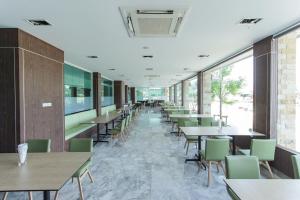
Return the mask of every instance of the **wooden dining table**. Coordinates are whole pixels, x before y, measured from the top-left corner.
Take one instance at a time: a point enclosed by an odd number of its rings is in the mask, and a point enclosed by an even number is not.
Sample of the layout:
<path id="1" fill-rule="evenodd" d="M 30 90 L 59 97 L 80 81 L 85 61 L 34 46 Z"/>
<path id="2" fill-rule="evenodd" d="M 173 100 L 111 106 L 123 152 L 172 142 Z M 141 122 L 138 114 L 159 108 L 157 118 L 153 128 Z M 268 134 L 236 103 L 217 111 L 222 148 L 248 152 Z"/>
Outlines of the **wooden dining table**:
<path id="1" fill-rule="evenodd" d="M 107 136 L 109 135 L 108 130 L 109 132 L 108 125 L 110 123 L 112 123 L 112 128 L 114 128 L 114 124 L 115 120 L 122 116 L 123 115 L 122 111 L 118 110 L 119 111 L 111 112 L 110 112 L 106 114 L 99 116 L 89 121 L 84 122 L 81 124 L 97 124 L 97 140 L 94 141 L 95 145 L 96 144 L 99 142 L 109 142 L 105 140 L 101 140 L 100 137 L 102 135 Z M 105 134 L 101 134 L 100 131 L 100 125 L 103 124 L 104 124 L 106 129 Z"/>
<path id="2" fill-rule="evenodd" d="M 202 162 L 201 153 L 200 155 L 201 147 L 201 137 L 206 136 L 231 136 L 232 138 L 232 145 L 233 151 L 232 149 L 232 154 L 235 155 L 236 151 L 235 142 L 236 136 L 260 137 L 265 137 L 265 135 L 264 134 L 249 130 L 237 128 L 235 127 L 221 127 L 223 128 L 209 126 L 205 127 L 204 126 L 200 126 L 198 127 L 180 127 L 180 128 L 185 136 L 197 136 L 198 140 L 198 153 L 194 156 L 197 158 L 190 159 L 186 159 L 185 162 L 192 161 Z"/>
<path id="3" fill-rule="evenodd" d="M 224 179 L 226 184 L 240 199 L 245 200 L 264 200 L 268 199 L 273 200 L 284 200 L 282 199 L 291 200 L 300 200 L 300 179 Z"/>
<path id="4" fill-rule="evenodd" d="M 43 200 L 50 200 L 50 191 L 59 191 L 63 186 L 72 176 L 91 156 L 91 152 L 52 152 L 50 153 L 29 153 L 27 156 L 27 160 L 25 164 L 21 166 L 18 166 L 18 153 L 0 153 L 0 192 L 10 192 L 33 191 L 43 191 Z"/>

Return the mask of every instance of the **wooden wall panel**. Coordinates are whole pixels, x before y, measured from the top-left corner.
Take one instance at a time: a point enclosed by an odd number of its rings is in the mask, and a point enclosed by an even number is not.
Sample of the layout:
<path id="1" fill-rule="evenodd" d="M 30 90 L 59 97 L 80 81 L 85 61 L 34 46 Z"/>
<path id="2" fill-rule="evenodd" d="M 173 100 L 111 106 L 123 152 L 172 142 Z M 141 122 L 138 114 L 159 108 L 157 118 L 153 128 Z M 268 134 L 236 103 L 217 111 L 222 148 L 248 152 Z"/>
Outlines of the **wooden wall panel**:
<path id="1" fill-rule="evenodd" d="M 30 138 L 50 138 L 52 141 L 52 151 L 62 151 L 64 144 L 64 110 L 63 87 L 63 67 L 64 55 L 63 51 L 33 36 L 18 29 L 13 28 L 11 29 L 0 29 L 0 59 L 1 72 L 0 79 L 0 87 L 5 95 L 0 97 L 0 152 L 15 152 L 17 144 L 24 142 Z M 52 103 L 51 107 L 42 108 L 42 103 Z"/>
<path id="2" fill-rule="evenodd" d="M 93 105 L 94 109 L 98 110 L 97 111 L 97 114 L 98 116 L 101 115 L 101 100 L 102 96 L 101 98 L 102 93 L 101 80 L 101 74 L 97 72 L 93 72 Z"/>
<path id="3" fill-rule="evenodd" d="M 125 93 L 125 104 L 128 104 L 128 85 L 125 85 L 125 91 L 124 89 Z"/>
<path id="4" fill-rule="evenodd" d="M 124 81 L 122 81 L 116 80 L 118 81 L 114 81 L 114 103 L 116 104 L 116 108 L 118 109 L 122 107 L 125 103 L 125 86 L 123 82 Z"/>
<path id="5" fill-rule="evenodd" d="M 135 87 L 131 87 L 130 90 L 130 92 L 132 104 L 136 103 L 136 98 L 135 91 Z"/>
<path id="6" fill-rule="evenodd" d="M 0 153 L 7 152 L 15 152 L 18 141 L 17 140 L 18 127 L 17 125 L 18 121 L 16 118 L 17 107 L 16 104 L 16 100 L 18 97 L 15 79 L 15 70 L 17 69 L 15 65 L 15 48 L 0 48 L 0 88 L 1 92 L 0 99 Z"/>
<path id="7" fill-rule="evenodd" d="M 25 92 L 25 114 L 26 136 L 26 140 L 32 138 L 50 138 L 52 141 L 52 151 L 63 151 L 64 133 L 63 103 L 62 98 L 63 100 L 63 67 L 62 63 L 57 62 L 33 53 L 26 51 L 24 53 L 24 68 L 25 86 L 24 84 Z M 52 103 L 52 107 L 43 107 L 42 103 Z"/>

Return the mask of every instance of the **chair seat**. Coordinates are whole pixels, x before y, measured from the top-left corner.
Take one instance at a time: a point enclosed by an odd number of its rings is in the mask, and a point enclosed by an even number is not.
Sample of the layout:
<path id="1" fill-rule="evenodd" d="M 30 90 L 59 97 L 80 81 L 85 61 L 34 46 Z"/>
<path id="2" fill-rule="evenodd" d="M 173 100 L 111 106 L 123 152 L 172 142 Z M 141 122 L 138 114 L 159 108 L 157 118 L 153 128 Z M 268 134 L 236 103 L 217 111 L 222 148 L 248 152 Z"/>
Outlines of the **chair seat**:
<path id="1" fill-rule="evenodd" d="M 87 170 L 91 163 L 91 161 L 89 160 L 79 168 L 73 175 L 73 177 L 79 177 Z"/>
<path id="2" fill-rule="evenodd" d="M 244 155 L 250 155 L 250 149 L 239 149 L 239 151 L 238 152 Z"/>

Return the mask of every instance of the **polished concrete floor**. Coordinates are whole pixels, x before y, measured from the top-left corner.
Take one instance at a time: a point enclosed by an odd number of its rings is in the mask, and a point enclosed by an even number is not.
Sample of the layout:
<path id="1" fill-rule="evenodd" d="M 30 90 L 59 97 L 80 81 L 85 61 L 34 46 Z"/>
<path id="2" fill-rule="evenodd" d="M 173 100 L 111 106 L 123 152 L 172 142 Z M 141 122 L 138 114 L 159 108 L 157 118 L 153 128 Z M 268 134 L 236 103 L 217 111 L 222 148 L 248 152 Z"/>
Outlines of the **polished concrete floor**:
<path id="1" fill-rule="evenodd" d="M 158 109 L 144 109 L 132 125 L 128 139 L 125 143 L 117 142 L 112 142 L 108 144 L 102 143 L 97 144 L 94 149 L 93 162 L 91 170 L 95 183 L 90 183 L 88 177 L 83 178 L 83 188 L 85 199 L 116 200 L 193 200 L 205 199 L 222 200 L 230 199 L 226 191 L 225 185 L 223 181 L 224 177 L 223 172 L 217 173 L 215 166 L 213 169 L 213 180 L 211 186 L 207 188 L 207 171 L 199 170 L 197 164 L 192 162 L 186 164 L 184 161 L 186 157 L 184 147 L 184 139 L 170 134 L 171 125 L 162 121 L 160 113 Z M 59 199 L 79 199 L 79 194 L 77 182 L 68 181 L 59 192 Z M 8 199 L 26 199 L 27 197 L 25 193 L 9 193 Z M 42 192 L 34 192 L 34 199 L 42 199 Z M 193 155 L 196 151 L 195 147 L 191 145 L 189 157 Z"/>

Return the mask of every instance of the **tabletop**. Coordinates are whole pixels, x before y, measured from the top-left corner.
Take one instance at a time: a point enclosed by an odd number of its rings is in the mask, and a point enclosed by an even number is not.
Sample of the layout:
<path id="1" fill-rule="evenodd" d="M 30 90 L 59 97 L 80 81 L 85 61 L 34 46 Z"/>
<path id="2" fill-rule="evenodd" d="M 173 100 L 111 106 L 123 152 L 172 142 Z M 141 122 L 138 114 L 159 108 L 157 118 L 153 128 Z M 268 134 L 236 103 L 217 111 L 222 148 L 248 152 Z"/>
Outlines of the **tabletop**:
<path id="1" fill-rule="evenodd" d="M 238 197 L 243 200 L 263 200 L 267 199 L 278 200 L 286 199 L 291 200 L 295 200 L 300 198 L 300 180 L 294 179 L 225 179 L 225 183 L 229 186 Z"/>
<path id="2" fill-rule="evenodd" d="M 184 134 L 188 136 L 220 136 L 224 135 L 233 136 L 265 136 L 264 134 L 253 131 L 250 131 L 245 129 L 241 129 L 233 127 L 222 127 L 221 129 L 218 127 L 206 126 L 208 127 L 200 126 L 198 127 L 180 127 Z"/>
<path id="3" fill-rule="evenodd" d="M 172 114 L 168 116 L 171 118 L 209 118 L 213 116 L 206 114 L 205 114 Z"/>
<path id="4" fill-rule="evenodd" d="M 74 173 L 91 157 L 91 153 L 87 152 L 53 152 L 49 153 L 29 153 L 28 155 L 26 165 L 18 166 L 18 153 L 0 153 L 0 191 L 45 191 L 49 190 L 52 191 L 56 191 L 60 189 L 64 184 L 68 180 L 69 180 Z"/>
<path id="5" fill-rule="evenodd" d="M 113 120 L 114 120 L 122 115 L 122 113 L 120 112 L 110 112 L 107 114 L 105 114 L 97 117 L 89 121 L 85 122 L 82 123 L 86 124 L 105 124 L 111 122 Z"/>

